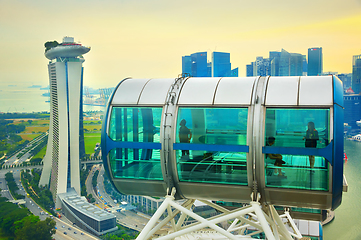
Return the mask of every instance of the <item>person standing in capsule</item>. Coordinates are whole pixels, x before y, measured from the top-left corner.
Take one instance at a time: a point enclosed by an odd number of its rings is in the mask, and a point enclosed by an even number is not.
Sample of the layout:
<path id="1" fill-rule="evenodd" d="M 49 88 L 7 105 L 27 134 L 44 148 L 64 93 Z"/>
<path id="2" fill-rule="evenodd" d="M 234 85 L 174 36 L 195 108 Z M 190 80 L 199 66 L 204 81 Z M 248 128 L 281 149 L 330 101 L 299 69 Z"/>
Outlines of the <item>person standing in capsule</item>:
<path id="1" fill-rule="evenodd" d="M 179 135 L 179 139 L 180 143 L 190 143 L 191 137 L 192 139 L 192 134 L 190 130 L 186 126 L 186 120 L 184 119 L 183 118 L 180 122 Z M 188 155 L 189 157 L 189 150 L 182 150 L 182 156 Z"/>
<path id="2" fill-rule="evenodd" d="M 319 139 L 318 132 L 315 128 L 315 126 L 314 122 L 308 122 L 308 128 L 306 132 L 306 134 L 303 138 L 304 141 L 305 139 L 305 147 L 308 148 L 316 148 L 317 146 L 317 142 Z M 311 155 L 309 157 L 310 167 L 311 169 L 314 168 L 315 160 L 315 156 Z M 310 172 L 314 172 L 313 170 Z"/>

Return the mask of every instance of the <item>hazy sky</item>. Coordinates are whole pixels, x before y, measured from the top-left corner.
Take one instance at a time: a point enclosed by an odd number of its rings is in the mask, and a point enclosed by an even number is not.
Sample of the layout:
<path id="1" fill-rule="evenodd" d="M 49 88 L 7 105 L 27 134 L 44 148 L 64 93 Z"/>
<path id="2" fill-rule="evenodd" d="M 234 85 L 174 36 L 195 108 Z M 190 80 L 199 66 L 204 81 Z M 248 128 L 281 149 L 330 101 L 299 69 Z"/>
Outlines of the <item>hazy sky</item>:
<path id="1" fill-rule="evenodd" d="M 44 56 L 44 42 L 52 40 L 62 41 L 63 36 L 71 36 L 84 45 L 91 47 L 91 51 L 85 55 L 84 85 L 95 87 L 113 87 L 122 79 L 128 77 L 138 78 L 175 77 L 181 72 L 181 56 L 200 51 L 211 51 L 230 52 L 232 68 L 239 67 L 239 76 L 245 76 L 246 65 L 255 60 L 257 56 L 268 57 L 269 51 L 279 51 L 283 48 L 289 52 L 306 54 L 309 47 L 323 47 L 324 71 L 336 71 L 340 73 L 350 73 L 352 69 L 352 56 L 361 54 L 361 0 L 304 0 L 300 1 L 284 0 L 261 0 L 257 1 L 243 0 L 110 0 L 64 0 L 60 1 L 44 0 L 0 0 L 0 78 L 1 82 L 48 85 L 47 60 Z"/>

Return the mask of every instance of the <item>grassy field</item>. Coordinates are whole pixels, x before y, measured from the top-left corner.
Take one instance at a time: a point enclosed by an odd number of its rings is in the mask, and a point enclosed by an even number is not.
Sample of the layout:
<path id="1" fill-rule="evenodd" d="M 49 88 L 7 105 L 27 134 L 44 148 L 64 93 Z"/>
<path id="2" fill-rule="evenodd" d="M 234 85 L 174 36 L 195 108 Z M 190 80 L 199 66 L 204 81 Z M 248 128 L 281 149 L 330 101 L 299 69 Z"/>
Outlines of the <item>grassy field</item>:
<path id="1" fill-rule="evenodd" d="M 85 150 L 86 154 L 92 155 L 90 154 L 94 153 L 94 149 L 96 145 L 96 143 L 100 143 L 101 137 L 101 133 L 84 133 L 84 138 Z M 46 151 L 46 147 L 44 147 L 41 151 L 36 154 L 33 158 L 43 158 L 45 155 Z"/>
<path id="2" fill-rule="evenodd" d="M 36 133 L 38 134 L 17 134 L 22 137 L 23 140 L 28 140 L 30 141 L 37 137 L 41 135 L 42 134 Z"/>
<path id="3" fill-rule="evenodd" d="M 15 119 L 13 124 L 24 124 L 26 127 L 25 131 L 17 135 L 21 136 L 23 140 L 28 140 L 30 141 L 37 137 L 42 133 L 46 132 L 49 128 L 49 120 L 43 119 L 32 119 L 31 125 L 26 119 Z M 85 152 L 90 155 L 94 153 L 94 149 L 96 145 L 96 143 L 100 143 L 101 139 L 101 133 L 100 133 L 102 125 L 98 121 L 92 120 L 94 121 L 84 121 L 84 129 L 87 129 L 88 132 L 85 131 L 84 134 Z M 40 152 L 36 154 L 33 158 L 44 158 L 46 151 L 46 146 Z M 0 239 L 1 240 L 1 236 Z"/>
<path id="4" fill-rule="evenodd" d="M 94 149 L 96 145 L 96 143 L 100 143 L 101 137 L 101 133 L 84 133 L 84 139 L 85 149 L 85 153 L 91 155 L 93 152 L 94 154 Z M 36 154 L 33 158 L 43 158 L 45 155 L 46 151 L 46 147 L 44 147 L 40 152 Z"/>
<path id="5" fill-rule="evenodd" d="M 12 123 L 16 125 L 18 124 L 22 124 L 22 123 L 27 126 L 44 125 L 49 125 L 49 120 L 39 119 L 41 120 L 32 120 L 31 125 L 28 121 L 27 123 L 28 120 L 20 119 L 14 119 L 14 123 Z"/>
<path id="6" fill-rule="evenodd" d="M 99 125 L 84 125 L 84 129 L 87 129 L 89 131 L 101 131 L 101 128 L 102 126 L 98 124 Z"/>
<path id="7" fill-rule="evenodd" d="M 43 149 L 42 147 L 42 151 L 41 149 L 37 154 L 32 157 L 35 158 L 44 158 L 46 151 L 47 147 L 46 145 Z"/>
<path id="8" fill-rule="evenodd" d="M 46 132 L 49 128 L 49 126 L 40 127 L 36 127 L 28 126 L 30 127 L 26 127 L 25 131 L 22 133 L 35 133 L 42 132 L 40 133 Z"/>
<path id="9" fill-rule="evenodd" d="M 85 150 L 86 154 L 90 154 L 94 153 L 94 150 L 96 143 L 100 143 L 101 139 L 101 133 L 84 133 L 84 138 Z"/>
<path id="10" fill-rule="evenodd" d="M 93 120 L 87 120 L 83 121 L 84 126 L 86 124 L 90 124 L 101 125 L 101 121 Z"/>

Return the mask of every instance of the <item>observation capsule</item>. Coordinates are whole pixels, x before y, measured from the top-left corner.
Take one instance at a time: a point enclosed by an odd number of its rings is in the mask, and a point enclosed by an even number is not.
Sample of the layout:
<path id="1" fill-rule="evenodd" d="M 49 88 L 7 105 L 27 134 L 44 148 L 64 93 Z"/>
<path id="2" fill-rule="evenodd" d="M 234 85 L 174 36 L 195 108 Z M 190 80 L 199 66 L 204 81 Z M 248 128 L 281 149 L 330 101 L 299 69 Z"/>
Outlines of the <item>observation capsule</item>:
<path id="1" fill-rule="evenodd" d="M 177 198 L 189 198 L 215 200 L 231 202 L 249 202 L 251 193 L 255 191 L 261 193 L 261 201 L 266 204 L 323 209 L 335 209 L 341 203 L 343 184 L 343 93 L 342 82 L 334 76 L 248 77 L 149 79 L 123 79 L 115 89 L 108 103 L 102 133 L 102 152 L 104 166 L 113 184 L 121 193 L 134 195 L 165 196 L 167 188 L 175 187 L 177 191 Z"/>

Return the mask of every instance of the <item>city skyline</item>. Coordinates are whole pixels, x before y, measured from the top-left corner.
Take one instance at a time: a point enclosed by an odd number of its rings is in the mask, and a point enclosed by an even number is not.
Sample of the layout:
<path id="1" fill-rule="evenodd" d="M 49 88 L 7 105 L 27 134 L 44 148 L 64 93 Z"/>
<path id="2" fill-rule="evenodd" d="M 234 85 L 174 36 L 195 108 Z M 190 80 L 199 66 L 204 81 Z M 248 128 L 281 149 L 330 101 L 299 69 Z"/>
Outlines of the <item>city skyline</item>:
<path id="1" fill-rule="evenodd" d="M 92 54 L 84 65 L 88 70 L 84 76 L 84 85 L 95 87 L 114 87 L 122 79 L 128 77 L 138 78 L 147 77 L 169 77 L 181 73 L 181 56 L 194 52 L 230 52 L 232 65 L 239 67 L 239 76 L 246 76 L 246 65 L 258 56 L 267 56 L 269 51 L 279 51 L 283 48 L 289 51 L 306 55 L 309 47 L 322 47 L 324 59 L 323 70 L 344 73 L 352 72 L 352 56 L 361 54 L 359 41 L 361 34 L 357 29 L 361 23 L 361 2 L 356 0 L 338 1 L 326 1 L 294 3 L 281 1 L 249 3 L 229 0 L 225 2 L 213 1 L 188 1 L 176 2 L 160 0 L 150 1 L 117 1 L 109 0 L 105 2 L 89 1 L 85 3 L 65 1 L 56 4 L 44 1 L 31 2 L 21 1 L 14 2 L 0 1 L 0 28 L 3 34 L 0 44 L 0 80 L 3 82 L 47 85 L 47 73 L 43 67 L 46 62 L 42 55 L 44 39 L 51 41 L 61 38 L 66 35 L 75 36 L 93 47 Z M 59 19 L 58 23 L 50 19 Z"/>

